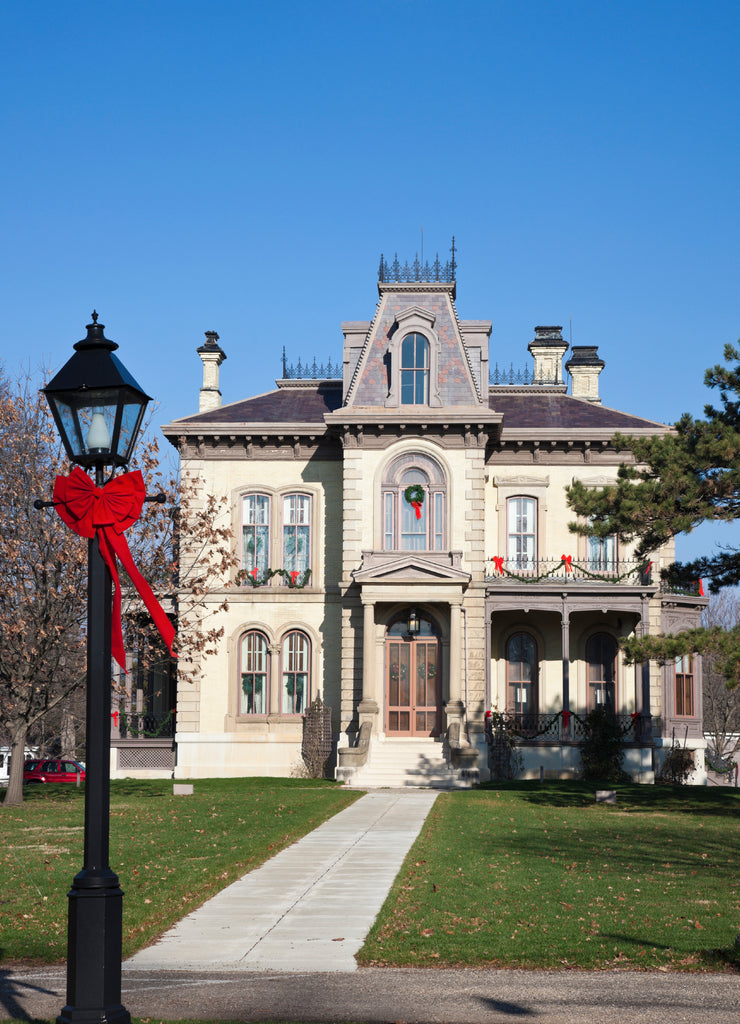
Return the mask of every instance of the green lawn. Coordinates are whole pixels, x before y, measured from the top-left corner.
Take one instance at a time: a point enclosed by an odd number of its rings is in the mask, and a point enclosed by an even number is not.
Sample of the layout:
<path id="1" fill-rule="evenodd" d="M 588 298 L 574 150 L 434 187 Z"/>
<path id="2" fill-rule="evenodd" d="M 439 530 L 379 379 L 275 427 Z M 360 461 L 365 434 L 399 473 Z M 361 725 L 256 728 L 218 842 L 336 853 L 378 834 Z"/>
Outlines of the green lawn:
<path id="1" fill-rule="evenodd" d="M 619 787 L 616 807 L 594 803 L 593 789 L 582 783 L 517 783 L 440 795 L 421 835 L 406 862 L 359 958 L 363 963 L 388 965 L 536 967 L 738 969 L 734 940 L 740 929 L 740 792 L 697 788 Z M 173 797 L 171 781 L 113 782 L 111 801 L 111 862 L 124 887 L 124 957 L 132 954 L 210 896 L 348 804 L 358 796 L 335 785 L 307 780 L 236 779 L 198 781 L 192 797 Z M 4 843 L 0 867 L 1 961 L 61 962 L 66 952 L 66 891 L 82 863 L 83 799 L 74 786 L 35 787 L 22 807 L 0 811 L 0 828 Z"/>
<path id="2" fill-rule="evenodd" d="M 577 783 L 515 783 L 440 796 L 359 956 L 361 963 L 378 965 L 535 967 L 732 969 L 740 966 L 733 944 L 740 927 L 740 793 L 696 788 L 620 787 L 616 806 L 595 803 L 593 788 Z"/>
<path id="3" fill-rule="evenodd" d="M 195 795 L 174 797 L 172 781 L 114 781 L 111 785 L 111 828 L 110 865 L 119 875 L 124 893 L 123 953 L 126 958 L 215 893 L 352 802 L 358 795 L 331 783 L 292 779 L 230 779 L 195 781 Z M 67 891 L 83 862 L 84 794 L 73 785 L 28 787 L 22 807 L 0 809 L 0 832 L 3 852 L 0 861 L 0 962 L 61 962 L 66 956 Z"/>

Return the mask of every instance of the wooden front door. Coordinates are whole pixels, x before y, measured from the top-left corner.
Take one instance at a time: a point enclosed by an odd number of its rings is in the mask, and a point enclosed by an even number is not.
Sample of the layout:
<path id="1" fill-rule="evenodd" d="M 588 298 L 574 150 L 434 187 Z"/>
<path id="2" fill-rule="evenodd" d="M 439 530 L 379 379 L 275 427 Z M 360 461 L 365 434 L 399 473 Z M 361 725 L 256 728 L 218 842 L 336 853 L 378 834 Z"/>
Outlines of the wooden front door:
<path id="1" fill-rule="evenodd" d="M 440 694 L 441 672 L 438 639 L 430 637 L 416 638 L 394 637 L 387 640 L 386 663 L 386 733 L 392 735 L 429 736 L 438 735 L 440 730 L 441 706 Z"/>

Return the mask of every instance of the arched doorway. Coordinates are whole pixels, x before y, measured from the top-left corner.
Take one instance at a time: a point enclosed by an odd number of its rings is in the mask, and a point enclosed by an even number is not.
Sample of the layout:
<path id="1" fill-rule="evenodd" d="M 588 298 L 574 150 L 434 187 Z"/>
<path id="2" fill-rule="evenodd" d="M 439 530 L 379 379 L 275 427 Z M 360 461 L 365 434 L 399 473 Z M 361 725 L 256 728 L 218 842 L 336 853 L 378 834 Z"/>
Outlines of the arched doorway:
<path id="1" fill-rule="evenodd" d="M 437 736 L 441 728 L 441 651 L 438 631 L 432 620 L 422 615 L 417 617 L 418 629 L 407 614 L 393 621 L 386 632 L 385 702 L 386 712 L 385 719 L 386 733 L 390 736 Z"/>

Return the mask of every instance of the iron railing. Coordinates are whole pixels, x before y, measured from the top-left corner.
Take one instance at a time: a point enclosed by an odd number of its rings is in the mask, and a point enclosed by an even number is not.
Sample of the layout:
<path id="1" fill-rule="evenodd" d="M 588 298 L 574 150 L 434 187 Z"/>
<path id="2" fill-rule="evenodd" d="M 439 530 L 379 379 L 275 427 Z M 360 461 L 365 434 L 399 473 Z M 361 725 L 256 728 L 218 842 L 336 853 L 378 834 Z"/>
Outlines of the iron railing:
<path id="1" fill-rule="evenodd" d="M 121 739 L 130 738 L 140 738 L 149 739 L 173 737 L 175 732 L 175 711 L 161 712 L 143 712 L 129 711 L 120 713 L 120 719 L 119 726 Z"/>
<path id="2" fill-rule="evenodd" d="M 574 712 L 566 713 L 562 712 L 543 714 L 505 712 L 495 714 L 494 729 L 503 728 L 521 744 L 546 743 L 581 742 L 588 734 L 589 730 L 586 718 Z M 653 723 L 657 722 L 650 715 L 633 714 L 616 714 L 612 716 L 625 743 L 637 743 L 649 741 L 654 734 Z M 486 730 L 490 743 L 491 730 Z"/>
<path id="3" fill-rule="evenodd" d="M 533 368 L 515 369 L 512 363 L 508 369 L 500 368 L 497 363 L 489 372 L 489 384 L 500 386 L 538 386 L 563 384 L 563 381 L 558 379 L 554 376 L 546 377 L 542 375 L 535 377 Z"/>
<path id="4" fill-rule="evenodd" d="M 538 559 L 493 557 L 485 562 L 485 581 L 491 584 L 517 582 L 533 584 L 555 580 L 573 582 L 602 582 L 614 584 L 651 585 L 652 575 L 650 563 L 646 561 L 625 560 L 585 557 L 581 560 L 564 555 L 557 559 Z"/>
<path id="5" fill-rule="evenodd" d="M 304 379 L 323 380 L 341 379 L 343 372 L 342 364 L 338 362 L 333 364 L 330 358 L 327 363 L 318 363 L 315 356 L 312 361 L 303 363 L 299 357 L 297 364 L 287 364 L 285 348 L 283 346 L 282 359 L 282 380 L 300 380 Z"/>
<path id="6" fill-rule="evenodd" d="M 450 252 L 451 259 L 444 264 L 440 262 L 438 252 L 431 264 L 427 261 L 420 260 L 417 252 L 411 265 L 407 260 L 401 265 L 396 252 L 393 262 L 389 263 L 381 253 L 378 274 L 379 283 L 434 283 L 438 282 L 447 283 L 455 281 L 457 268 L 455 240 L 453 235 Z"/>

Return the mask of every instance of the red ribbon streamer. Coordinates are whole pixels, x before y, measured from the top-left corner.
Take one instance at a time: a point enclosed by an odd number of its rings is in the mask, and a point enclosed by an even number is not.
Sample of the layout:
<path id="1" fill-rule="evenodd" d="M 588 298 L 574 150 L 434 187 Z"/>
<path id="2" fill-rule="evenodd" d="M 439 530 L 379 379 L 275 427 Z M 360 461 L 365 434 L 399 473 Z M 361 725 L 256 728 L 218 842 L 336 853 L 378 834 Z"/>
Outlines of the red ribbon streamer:
<path id="1" fill-rule="evenodd" d="M 415 511 L 416 518 L 418 521 L 421 517 L 421 501 L 411 501 L 410 503 Z"/>
<path id="2" fill-rule="evenodd" d="M 569 725 L 569 721 L 572 714 L 572 712 L 564 709 L 561 713 L 562 714 L 564 729 L 568 729 Z"/>
<path id="3" fill-rule="evenodd" d="M 112 655 L 120 666 L 126 671 L 121 619 L 121 588 L 116 559 L 120 560 L 141 598 L 171 655 L 178 656 L 171 650 L 176 631 L 149 586 L 135 565 L 123 532 L 138 520 L 146 496 L 143 478 L 139 470 L 113 478 L 102 488 L 96 486 L 88 475 L 76 466 L 68 477 L 57 476 L 53 496 L 58 514 L 69 527 L 80 536 L 91 539 L 97 536 L 101 554 L 115 585 L 112 614 Z"/>
<path id="4" fill-rule="evenodd" d="M 563 554 L 561 557 L 561 561 L 565 563 L 566 573 L 573 573 L 572 564 L 572 556 Z"/>

